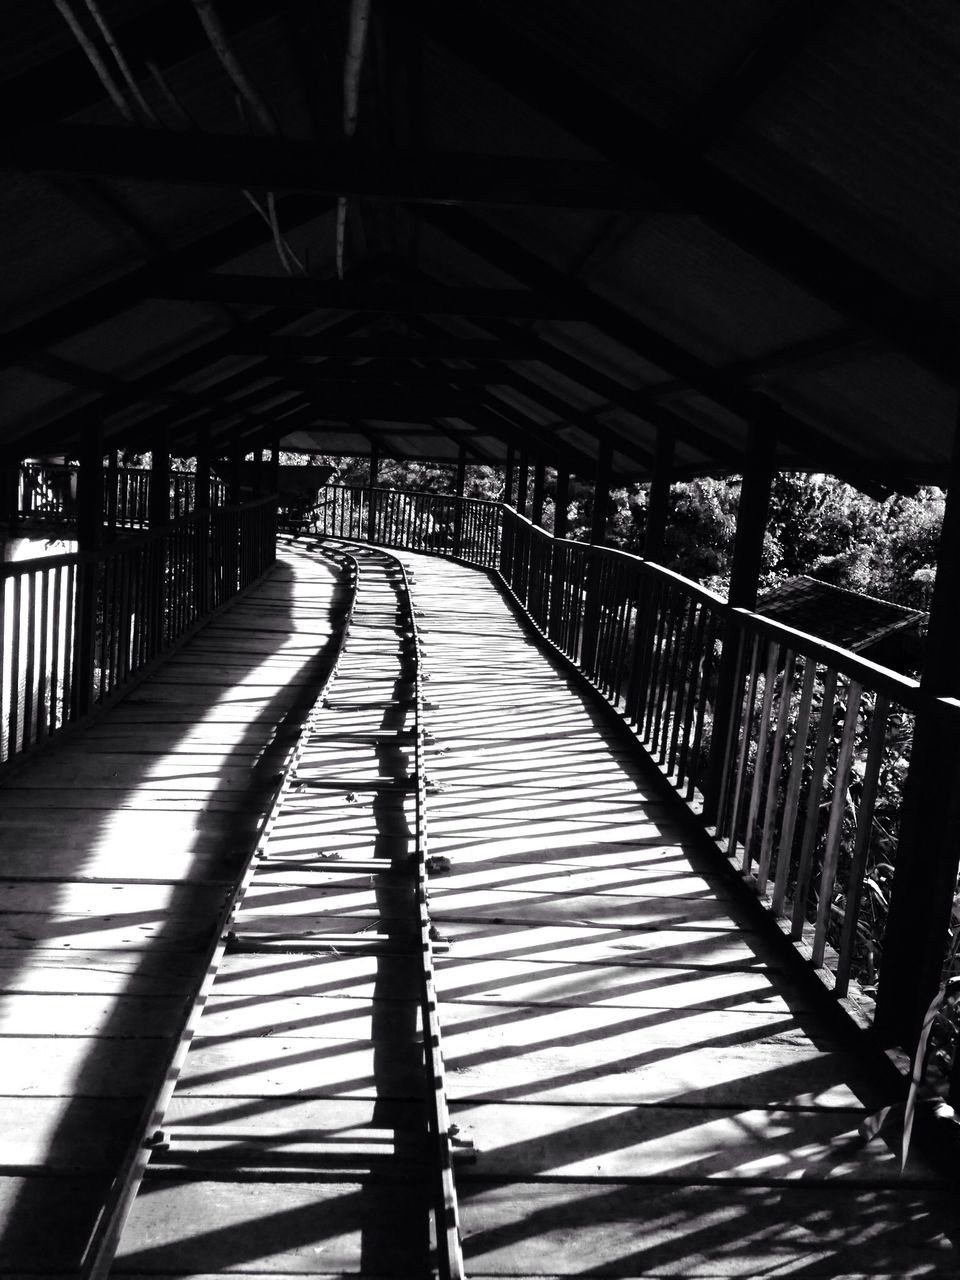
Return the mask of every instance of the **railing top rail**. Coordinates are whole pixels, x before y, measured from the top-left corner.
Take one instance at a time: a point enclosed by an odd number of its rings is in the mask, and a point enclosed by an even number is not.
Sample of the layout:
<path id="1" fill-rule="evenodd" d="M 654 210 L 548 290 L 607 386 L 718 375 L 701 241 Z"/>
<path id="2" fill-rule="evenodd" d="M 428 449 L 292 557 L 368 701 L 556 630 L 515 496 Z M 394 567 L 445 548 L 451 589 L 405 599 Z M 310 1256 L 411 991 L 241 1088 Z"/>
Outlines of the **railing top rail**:
<path id="1" fill-rule="evenodd" d="M 425 490 L 409 490 L 397 489 L 381 485 L 372 486 L 364 484 L 347 484 L 326 482 L 318 486 L 319 488 L 334 489 L 346 492 L 357 493 L 389 493 L 447 501 L 461 501 L 493 507 L 498 507 L 504 505 L 496 500 L 467 497 L 461 497 L 455 493 L 441 493 Z"/>
<path id="2" fill-rule="evenodd" d="M 772 619 L 743 608 L 732 608 L 730 613 L 749 629 L 857 680 L 869 688 L 885 693 L 909 708 L 916 709 L 920 699 L 920 685 L 918 681 L 826 641 Z"/>

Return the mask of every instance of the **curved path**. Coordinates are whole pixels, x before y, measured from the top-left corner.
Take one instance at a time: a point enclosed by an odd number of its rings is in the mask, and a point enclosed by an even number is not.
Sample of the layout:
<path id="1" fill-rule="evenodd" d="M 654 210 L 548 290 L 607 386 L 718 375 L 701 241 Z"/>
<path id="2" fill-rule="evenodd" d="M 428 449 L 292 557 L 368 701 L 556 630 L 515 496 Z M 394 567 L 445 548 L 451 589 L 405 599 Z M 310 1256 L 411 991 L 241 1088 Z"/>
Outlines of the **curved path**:
<path id="1" fill-rule="evenodd" d="M 426 666 L 430 853 L 440 861 L 430 889 L 431 916 L 450 951 L 436 963 L 451 1115 L 465 1159 L 456 1168 L 469 1277 L 958 1276 L 954 1192 L 918 1163 L 902 1179 L 887 1147 L 858 1140 L 862 1118 L 888 1100 L 778 947 L 701 848 L 684 810 L 612 735 L 603 712 L 545 656 L 483 573 L 410 553 Z M 31 765 L 2 789 L 3 994 L 4 1166 L 0 1183 L 0 1275 L 75 1274 L 85 1234 L 165 1039 L 178 1028 L 215 913 L 263 819 L 289 735 L 298 730 L 323 662 L 307 649 L 330 644 L 340 603 L 330 573 L 298 548 L 262 589 L 198 635 L 196 658 L 181 652 L 83 737 Z M 303 991 L 297 958 L 271 957 L 236 969 L 236 991 L 213 1009 L 225 1031 L 187 1071 L 183 1121 L 196 1125 L 218 1089 L 258 1040 L 266 1067 L 255 1090 L 233 1100 L 238 1122 L 284 1114 L 295 1130 L 306 1091 L 327 1071 L 350 1143 L 383 1142 L 393 1160 L 405 1130 L 403 1089 L 370 1091 L 370 1078 L 397 1085 L 396 1055 L 410 1052 L 409 979 L 401 955 L 372 974 L 366 958 L 339 955 L 322 990 Z M 129 1276 L 202 1275 L 193 1244 L 205 1230 L 230 1246 L 221 1275 L 426 1275 L 423 1202 L 414 1181 L 399 1179 L 397 1195 L 321 1194 L 322 1172 L 310 1182 L 277 1172 L 270 1195 L 227 1195 L 224 1181 L 197 1179 L 166 1214 L 163 1191 L 132 1217 L 121 1272 Z M 342 817 L 321 851 L 336 862 L 403 855 L 402 796 L 383 799 L 373 846 L 355 787 L 356 823 Z M 285 925 L 295 885 L 280 867 L 262 902 Z M 358 929 L 384 932 L 387 899 L 360 909 Z M 307 818 L 286 852 L 317 854 Z M 378 781 L 403 762 L 387 751 L 374 764 Z M 330 896 L 351 903 L 354 887 L 341 885 Z M 329 756 L 322 769 L 335 781 L 340 766 Z"/>

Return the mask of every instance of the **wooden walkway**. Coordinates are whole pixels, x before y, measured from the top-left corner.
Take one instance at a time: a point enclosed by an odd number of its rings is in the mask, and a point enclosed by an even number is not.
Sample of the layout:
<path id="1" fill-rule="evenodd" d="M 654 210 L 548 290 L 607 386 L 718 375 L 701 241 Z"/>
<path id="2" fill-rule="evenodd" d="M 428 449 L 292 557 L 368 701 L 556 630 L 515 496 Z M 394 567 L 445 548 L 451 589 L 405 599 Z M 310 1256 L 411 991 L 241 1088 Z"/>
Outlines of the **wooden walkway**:
<path id="1" fill-rule="evenodd" d="M 541 653 L 484 575 L 423 556 L 405 555 L 422 619 L 430 752 L 429 853 L 450 860 L 450 872 L 430 880 L 431 917 L 451 950 L 436 963 L 448 1092 L 460 1142 L 472 1139 L 477 1157 L 456 1167 L 469 1277 L 958 1276 L 956 1194 L 920 1165 L 901 1178 L 891 1153 L 856 1136 L 862 1117 L 887 1101 L 720 874 L 656 779 L 609 741 L 599 712 Z M 134 1124 L 164 1040 L 177 1030 L 212 920 L 259 825 L 285 739 L 309 704 L 338 605 L 330 573 L 296 552 L 259 593 L 223 616 L 182 652 L 82 739 L 30 767 L 3 788 L 3 1082 L 2 1275 L 69 1274 L 110 1170 Z M 343 954 L 314 971 L 302 956 L 234 963 L 233 988 L 214 1006 L 211 1040 L 186 1068 L 177 1120 L 198 1124 L 214 1108 L 248 1130 L 281 1114 L 287 1129 L 317 1122 L 305 1099 L 325 1098 L 352 1140 L 403 1143 L 403 1093 L 391 1055 L 410 1053 L 410 975 L 401 956 L 391 969 Z M 201 1178 L 188 1185 L 160 1180 L 131 1218 L 117 1273 L 130 1277 L 219 1274 L 414 1277 L 425 1267 L 422 1206 L 414 1188 L 394 1195 L 276 1172 L 246 1195 Z M 365 886 L 278 868 L 262 891 L 266 915 L 295 911 L 306 887 L 332 900 L 332 929 L 382 927 L 393 912 Z M 357 790 L 357 814 L 320 852 L 342 863 L 404 856 L 407 827 L 384 788 L 373 841 Z M 384 680 L 371 668 L 352 671 L 349 695 L 358 718 Z M 285 854 L 318 856 L 309 816 L 292 814 Z M 203 1236 L 226 1246 L 214 1269 L 192 1245 Z M 399 762 L 379 754 L 374 773 L 382 780 Z M 370 637 L 370 660 L 386 652 Z M 194 724 L 194 698 L 207 698 Z"/>
<path id="2" fill-rule="evenodd" d="M 689 825 L 653 776 L 609 744 L 597 708 L 563 677 L 520 627 L 496 588 L 477 572 L 421 556 L 405 555 L 416 574 L 432 711 L 425 720 L 437 739 L 429 769 L 440 790 L 430 806 L 431 852 L 451 859 L 450 877 L 432 882 L 431 917 L 453 946 L 437 963 L 451 1117 L 475 1142 L 477 1161 L 457 1170 L 467 1276 L 884 1276 L 960 1274 L 960 1225 L 953 1188 L 944 1188 L 920 1166 L 901 1179 L 896 1161 L 882 1143 L 861 1144 L 857 1129 L 864 1116 L 887 1101 L 816 1011 L 810 993 L 790 979 L 782 951 L 754 929 L 716 865 L 697 851 Z"/>
<path id="3" fill-rule="evenodd" d="M 192 1003 L 217 921 L 272 801 L 281 764 L 325 669 L 345 599 L 336 574 L 313 556 L 290 552 L 254 590 L 212 621 L 125 699 L 80 734 L 27 763 L 0 789 L 0 1274 L 75 1273 L 113 1177 L 138 1129 L 144 1106 L 160 1085 L 167 1058 Z"/>

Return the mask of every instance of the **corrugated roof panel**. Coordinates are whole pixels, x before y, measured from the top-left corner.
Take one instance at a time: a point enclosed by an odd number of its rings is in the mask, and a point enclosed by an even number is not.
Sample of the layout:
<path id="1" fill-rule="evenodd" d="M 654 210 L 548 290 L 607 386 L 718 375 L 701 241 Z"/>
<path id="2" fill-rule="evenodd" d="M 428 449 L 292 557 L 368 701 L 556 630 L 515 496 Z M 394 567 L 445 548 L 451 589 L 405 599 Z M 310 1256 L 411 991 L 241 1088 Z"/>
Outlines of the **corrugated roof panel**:
<path id="1" fill-rule="evenodd" d="M 877 455 L 897 459 L 912 454 L 932 465 L 949 453 L 954 433 L 957 397 L 956 391 L 893 352 L 864 357 L 847 365 L 800 373 L 776 387 L 775 394 L 785 405 L 798 407 L 852 449 L 860 450 L 866 458 Z"/>
<path id="2" fill-rule="evenodd" d="M 44 177 L 5 173 L 0 188 L 0 240 L 3 268 L 4 328 L 12 328 L 52 309 L 139 264 L 140 256 L 114 232 L 91 215 L 80 202 L 67 198 L 58 184 Z"/>
<path id="3" fill-rule="evenodd" d="M 595 152 L 573 138 L 564 130 L 446 51 L 441 51 L 428 41 L 424 47 L 423 102 L 422 108 L 423 146 L 436 149 L 498 154 L 552 157 L 596 157 Z"/>
<path id="4" fill-rule="evenodd" d="M 198 304 L 158 301 L 148 301 L 57 345 L 54 349 L 59 355 L 101 371 L 133 376 L 190 348 L 193 344 L 210 339 L 223 330 L 214 325 L 206 311 Z"/>
<path id="5" fill-rule="evenodd" d="M 702 360 L 711 363 L 750 358 L 839 326 L 837 313 L 767 269 L 690 215 L 660 215 L 645 218 L 612 260 L 586 269 L 585 282 L 596 292 L 643 321 Z"/>
<path id="6" fill-rule="evenodd" d="M 799 215 L 844 250 L 910 290 L 944 292 L 945 275 L 954 289 L 960 281 L 960 244 L 956 232 L 960 212 L 957 161 L 960 150 L 960 11 L 952 0 L 927 0 L 922 4 L 897 0 L 852 0 L 839 6 L 749 117 L 750 131 L 767 146 L 732 138 L 716 152 L 732 172 L 777 204 Z"/>
<path id="7" fill-rule="evenodd" d="M 578 0 L 484 0 L 484 5 L 521 30 L 539 46 L 635 110 L 662 124 L 672 124 L 699 100 L 704 88 L 741 64 L 761 31 L 792 5 L 793 0 L 725 0 L 721 5 L 709 0 L 601 0 L 586 6 Z"/>

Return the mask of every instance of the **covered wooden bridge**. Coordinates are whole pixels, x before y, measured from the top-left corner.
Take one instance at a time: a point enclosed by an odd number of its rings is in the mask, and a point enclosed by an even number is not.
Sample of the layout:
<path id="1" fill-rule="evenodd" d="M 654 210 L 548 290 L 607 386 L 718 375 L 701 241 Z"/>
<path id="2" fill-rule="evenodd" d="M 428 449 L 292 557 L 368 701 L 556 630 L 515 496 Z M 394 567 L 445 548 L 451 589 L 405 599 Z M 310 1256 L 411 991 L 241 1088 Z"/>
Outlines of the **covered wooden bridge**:
<path id="1" fill-rule="evenodd" d="M 307 3 L 303 0 L 14 0 L 0 61 L 5 373 L 0 389 L 0 1276 L 957 1275 L 951 1045 L 908 1098 L 911 1069 L 930 1003 L 951 971 L 960 828 L 957 449 L 959 28 L 947 0 L 612 3 Z M 777 469 L 831 472 L 875 495 L 938 483 L 949 497 L 922 674 L 917 682 L 754 612 L 771 480 Z M 724 600 L 659 564 L 673 479 L 742 474 L 732 585 Z M 610 489 L 634 479 L 652 482 L 644 557 L 606 547 Z M 295 485 L 281 475 L 281 451 L 370 458 L 369 483 L 346 488 L 310 465 Z M 450 463 L 447 493 L 402 493 L 377 484 L 383 458 Z M 570 476 L 594 485 L 591 541 L 565 538 Z M 464 497 L 466 467 L 501 468 L 502 502 Z M 899 1151 L 908 1113 L 915 1136 L 904 1172 Z M 549 469 L 554 528 L 542 528 Z"/>

